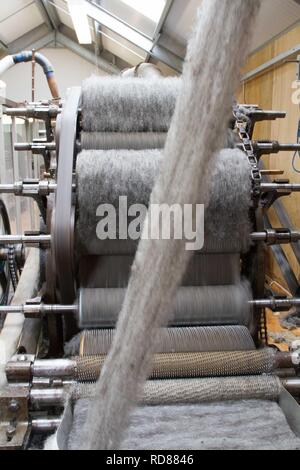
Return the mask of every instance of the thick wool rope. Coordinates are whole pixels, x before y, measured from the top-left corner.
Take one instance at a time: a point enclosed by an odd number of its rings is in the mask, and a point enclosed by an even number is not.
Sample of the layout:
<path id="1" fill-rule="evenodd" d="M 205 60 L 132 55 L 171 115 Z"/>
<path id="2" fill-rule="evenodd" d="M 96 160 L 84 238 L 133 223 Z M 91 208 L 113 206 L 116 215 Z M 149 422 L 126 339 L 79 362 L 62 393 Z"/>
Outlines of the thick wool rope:
<path id="1" fill-rule="evenodd" d="M 259 9 L 260 0 L 204 0 L 193 35 L 189 44 L 183 75 L 183 84 L 166 143 L 164 160 L 158 180 L 151 197 L 151 203 L 184 204 L 207 203 L 207 182 L 214 155 L 222 146 L 233 96 L 238 86 L 239 72 L 245 60 L 253 25 Z M 143 384 L 150 371 L 152 356 L 159 327 L 166 324 L 172 305 L 172 300 L 192 253 L 185 250 L 185 240 L 142 240 L 139 246 L 112 347 L 96 387 L 96 396 L 89 409 L 85 428 L 83 432 L 84 440 L 82 447 L 88 449 L 115 449 L 119 446 L 129 421 L 129 414 L 135 404 Z"/>

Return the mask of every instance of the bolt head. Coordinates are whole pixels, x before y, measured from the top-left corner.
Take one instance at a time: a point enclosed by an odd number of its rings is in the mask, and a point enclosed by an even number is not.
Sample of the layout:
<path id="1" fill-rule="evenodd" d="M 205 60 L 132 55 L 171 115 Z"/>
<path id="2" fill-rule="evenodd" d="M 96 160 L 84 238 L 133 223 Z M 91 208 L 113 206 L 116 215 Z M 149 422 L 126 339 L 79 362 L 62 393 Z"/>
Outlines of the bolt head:
<path id="1" fill-rule="evenodd" d="M 12 425 L 9 425 L 6 430 L 6 434 L 8 442 L 9 441 L 11 441 L 14 436 L 16 432 L 16 427 Z"/>
<path id="2" fill-rule="evenodd" d="M 10 412 L 14 412 L 14 413 L 18 411 L 20 408 L 20 406 L 17 400 L 13 399 L 9 404 L 8 408 Z"/>
<path id="3" fill-rule="evenodd" d="M 26 362 L 27 360 L 27 356 L 23 354 L 24 355 L 19 356 L 18 361 L 22 362 Z"/>

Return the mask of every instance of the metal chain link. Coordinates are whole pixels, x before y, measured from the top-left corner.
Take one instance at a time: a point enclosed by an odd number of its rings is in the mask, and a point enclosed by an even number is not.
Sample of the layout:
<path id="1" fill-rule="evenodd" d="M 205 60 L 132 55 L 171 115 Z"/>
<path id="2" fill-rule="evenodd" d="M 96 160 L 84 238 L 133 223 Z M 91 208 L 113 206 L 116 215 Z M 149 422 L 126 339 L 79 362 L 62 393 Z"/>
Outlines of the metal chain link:
<path id="1" fill-rule="evenodd" d="M 258 161 L 255 155 L 253 146 L 252 141 L 247 131 L 247 127 L 248 123 L 240 117 L 237 117 L 236 113 L 233 114 L 236 120 L 236 127 L 238 131 L 238 134 L 241 140 L 243 149 L 247 156 L 251 169 L 251 174 L 253 186 L 253 193 L 254 197 L 259 196 L 260 192 L 260 186 L 262 179 L 260 171 L 258 165 Z"/>
<path id="2" fill-rule="evenodd" d="M 235 125 L 239 136 L 241 140 L 243 149 L 247 156 L 249 163 L 251 167 L 251 172 L 253 192 L 253 197 L 258 198 L 260 194 L 260 185 L 262 181 L 262 177 L 258 165 L 258 161 L 254 151 L 252 141 L 247 131 L 247 127 L 249 124 L 249 120 L 245 115 L 243 120 L 243 114 L 238 117 L 237 115 L 238 109 L 233 113 L 236 120 Z M 268 342 L 268 335 L 266 313 L 265 309 L 262 309 L 259 325 L 260 338 L 267 346 Z"/>
<path id="3" fill-rule="evenodd" d="M 8 265 L 11 279 L 14 291 L 15 291 L 18 283 L 18 278 L 16 269 L 15 256 L 15 252 L 14 247 L 13 245 L 9 245 L 8 248 Z"/>

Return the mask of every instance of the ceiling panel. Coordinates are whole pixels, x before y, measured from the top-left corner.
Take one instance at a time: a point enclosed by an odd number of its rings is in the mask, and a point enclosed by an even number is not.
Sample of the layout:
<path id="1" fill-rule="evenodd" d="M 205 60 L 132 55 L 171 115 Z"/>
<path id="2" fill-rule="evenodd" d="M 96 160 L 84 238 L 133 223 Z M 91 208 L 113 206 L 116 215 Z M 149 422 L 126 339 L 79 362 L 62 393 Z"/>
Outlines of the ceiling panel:
<path id="1" fill-rule="evenodd" d="M 21 11 L 1 22 L 1 38 L 7 43 L 9 43 L 20 37 L 43 23 L 43 19 L 39 11 L 33 2 L 31 4 Z"/>
<path id="2" fill-rule="evenodd" d="M 31 0 L 11 0 L 9 1 L 1 1 L 0 5 L 0 22 L 8 17 L 12 15 L 16 12 L 34 2 Z M 1 27 L 2 29 L 2 24 Z"/>
<path id="3" fill-rule="evenodd" d="M 251 50 L 255 50 L 300 20 L 300 5 L 293 0 L 262 0 L 262 6 L 254 34 Z M 182 0 L 174 0 L 173 4 L 165 24 L 164 31 L 172 37 L 183 43 L 187 41 L 192 27 L 193 22 L 196 18 L 197 10 L 201 4 L 202 0 L 187 0 L 183 2 Z"/>
<path id="4" fill-rule="evenodd" d="M 117 56 L 129 64 L 136 65 L 145 60 L 146 56 L 145 52 L 119 36 L 103 27 L 101 30 L 103 32 L 102 39 L 103 47 L 107 50 L 113 54 Z"/>
<path id="5" fill-rule="evenodd" d="M 263 0 L 263 2 L 258 21 L 255 30 L 254 38 L 252 42 L 252 51 L 260 47 L 273 38 L 300 20 L 300 5 L 293 0 Z"/>
<path id="6" fill-rule="evenodd" d="M 72 20 L 68 10 L 68 6 L 66 2 L 63 0 L 55 0 L 54 2 L 57 8 L 57 11 L 60 21 L 67 26 L 74 29 Z"/>
<path id="7" fill-rule="evenodd" d="M 122 20 L 129 25 L 135 28 L 152 39 L 157 25 L 157 22 L 143 14 L 136 9 L 129 5 L 135 5 L 131 1 L 127 0 L 128 2 L 120 0 L 98 0 L 98 2 L 103 8 Z M 151 0 L 151 4 L 148 0 L 146 0 L 148 8 L 150 3 L 153 12 L 155 12 L 155 6 L 159 5 L 159 11 L 163 12 L 162 11 L 165 4 L 165 0 Z"/>
<path id="8" fill-rule="evenodd" d="M 262 46 L 267 42 L 300 20 L 300 4 L 293 0 L 262 0 L 262 6 L 252 43 L 252 51 Z M 33 0 L 11 0 L 0 2 L 0 34 L 3 41 L 9 43 L 43 23 L 42 17 Z M 176 43 L 186 44 L 192 28 L 197 12 L 203 0 L 174 0 L 162 31 Z M 145 53 L 117 35 L 103 28 L 103 32 L 109 36 L 103 36 L 103 45 L 107 50 L 131 64 L 136 64 L 145 58 Z M 120 0 L 96 0 L 108 9 L 108 5 L 113 13 L 119 13 L 120 18 L 128 21 L 126 15 L 130 15 L 130 22 L 137 27 L 143 18 L 143 31 L 149 33 L 147 23 L 142 15 L 136 12 Z M 68 11 L 66 0 L 48 0 L 57 6 L 57 12 L 62 23 L 73 29 L 73 24 Z"/>
<path id="9" fill-rule="evenodd" d="M 165 23 L 164 32 L 173 37 L 178 41 L 184 43 L 187 41 L 193 25 L 193 23 L 196 17 L 197 11 L 203 0 L 174 0 L 171 8 Z"/>

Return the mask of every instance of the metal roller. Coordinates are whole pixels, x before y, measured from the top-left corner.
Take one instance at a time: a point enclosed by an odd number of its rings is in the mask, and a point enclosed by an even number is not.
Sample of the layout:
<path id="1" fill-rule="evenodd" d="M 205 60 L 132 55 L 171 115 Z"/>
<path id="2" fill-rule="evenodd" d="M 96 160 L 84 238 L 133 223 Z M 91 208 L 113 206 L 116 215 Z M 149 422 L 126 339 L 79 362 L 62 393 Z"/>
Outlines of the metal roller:
<path id="1" fill-rule="evenodd" d="M 249 331 L 246 327 L 240 326 L 222 326 L 218 327 L 191 327 L 169 328 L 162 328 L 159 333 L 159 337 L 157 342 L 156 353 L 188 352 L 223 351 L 233 351 L 254 350 L 255 346 Z M 88 356 L 108 354 L 115 332 L 113 329 L 104 329 L 102 330 L 86 330 L 81 334 L 80 351 L 80 356 Z"/>
<path id="2" fill-rule="evenodd" d="M 246 351 L 187 353 L 172 353 L 158 354 L 154 355 L 152 372 L 150 376 L 151 379 L 168 379 L 175 378 L 208 377 L 213 376 L 217 377 L 228 376 L 251 375 L 269 373 L 277 368 L 276 351 L 268 348 L 260 350 Z M 78 357 L 74 359 L 76 363 L 74 378 L 80 382 L 91 382 L 97 380 L 103 367 L 106 355 L 92 356 Z"/>
<path id="3" fill-rule="evenodd" d="M 236 377 L 228 377 L 193 379 L 157 380 L 147 381 L 140 398 L 140 404 L 152 406 L 159 405 L 164 405 L 196 403 L 219 401 L 256 399 L 277 400 L 283 390 L 283 386 L 278 378 L 274 376 L 240 376 Z M 33 388 L 30 392 L 30 400 L 31 406 L 35 409 L 39 409 L 50 406 L 64 406 L 68 398 L 74 401 L 92 398 L 95 396 L 95 385 L 87 383 L 75 383 L 67 388 L 49 389 L 39 389 Z M 290 388 L 289 381 L 283 385 L 288 389 Z"/>
<path id="4" fill-rule="evenodd" d="M 148 377 L 152 379 L 212 377 L 267 374 L 281 368 L 298 368 L 294 364 L 294 356 L 289 353 L 282 353 L 270 348 L 265 348 L 260 350 L 207 352 L 169 353 L 154 354 L 152 364 L 152 371 Z M 96 356 L 78 356 L 67 359 L 34 360 L 25 373 L 33 379 L 44 378 L 71 380 L 82 382 L 94 382 L 98 379 L 106 359 L 107 355 L 100 355 Z M 24 367 L 17 362 L 10 362 L 6 370 L 7 376 L 16 381 L 24 376 Z"/>
<path id="5" fill-rule="evenodd" d="M 145 405 L 172 404 L 210 402 L 219 401 L 257 399 L 262 399 L 277 400 L 283 388 L 279 379 L 273 376 L 256 376 L 242 377 L 238 377 L 209 378 L 201 379 L 154 380 L 146 382 L 140 402 Z M 79 384 L 71 391 L 73 399 L 93 397 L 95 392 L 94 385 Z"/>
<path id="6" fill-rule="evenodd" d="M 184 277 L 182 281 L 182 286 L 221 285 L 232 285 L 239 281 L 240 277 L 240 255 L 237 253 L 230 254 L 214 253 L 206 253 L 202 255 L 195 254 L 190 261 Z M 79 275 L 80 283 L 81 287 L 100 288 L 127 287 L 134 257 L 129 255 L 106 255 L 104 256 L 89 256 L 81 257 L 79 264 Z"/>
<path id="7" fill-rule="evenodd" d="M 252 311 L 248 302 L 251 297 L 250 289 L 246 283 L 241 283 L 237 285 L 224 286 L 182 287 L 178 289 L 173 308 L 173 316 L 170 323 L 174 325 L 185 325 L 189 326 L 194 325 L 242 325 L 247 326 L 251 325 L 252 317 Z M 109 289 L 81 289 L 79 301 L 79 316 L 78 320 L 80 328 L 91 328 L 112 327 L 116 324 L 125 296 L 126 290 L 119 288 L 113 288 Z"/>

